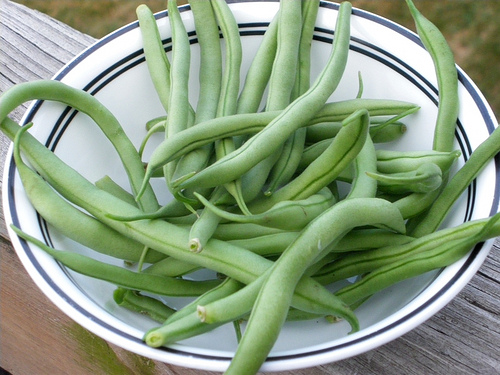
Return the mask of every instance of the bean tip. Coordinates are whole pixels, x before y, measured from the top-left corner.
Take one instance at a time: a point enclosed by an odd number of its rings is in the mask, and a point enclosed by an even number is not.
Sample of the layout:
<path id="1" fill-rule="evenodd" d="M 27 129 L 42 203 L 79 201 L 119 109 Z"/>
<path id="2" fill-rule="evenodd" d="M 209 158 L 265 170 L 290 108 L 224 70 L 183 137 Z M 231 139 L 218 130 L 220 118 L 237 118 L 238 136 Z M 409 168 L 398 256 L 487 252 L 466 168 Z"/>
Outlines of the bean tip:
<path id="1" fill-rule="evenodd" d="M 197 308 L 197 312 L 198 318 L 199 318 L 201 322 L 206 322 L 206 310 L 204 306 L 198 305 Z"/>
<path id="2" fill-rule="evenodd" d="M 163 335 L 162 335 L 154 330 L 149 332 L 145 334 L 144 340 L 148 346 L 153 347 L 161 347 L 163 344 L 164 340 Z"/>
<path id="3" fill-rule="evenodd" d="M 190 240 L 188 246 L 189 246 L 189 250 L 195 253 L 198 253 L 202 251 L 203 247 L 199 238 L 194 238 Z"/>

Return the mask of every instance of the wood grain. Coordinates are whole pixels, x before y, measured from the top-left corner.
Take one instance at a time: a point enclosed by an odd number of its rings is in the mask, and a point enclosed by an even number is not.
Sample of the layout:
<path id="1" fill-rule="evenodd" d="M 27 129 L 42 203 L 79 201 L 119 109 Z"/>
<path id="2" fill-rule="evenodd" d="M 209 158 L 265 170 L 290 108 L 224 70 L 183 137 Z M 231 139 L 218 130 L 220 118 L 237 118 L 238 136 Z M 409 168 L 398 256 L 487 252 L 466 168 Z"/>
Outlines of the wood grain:
<path id="1" fill-rule="evenodd" d="M 169 365 L 138 356 L 98 338 L 75 323 L 50 302 L 35 285 L 22 266 L 9 241 L 1 211 L 0 229 L 0 366 L 15 375 L 46 374 L 56 375 L 171 374 L 193 375 L 210 373 Z M 500 373 L 500 356 L 498 348 L 500 343 L 500 251 L 496 245 L 477 274 L 458 296 L 437 314 L 414 330 L 379 348 L 346 360 L 312 368 L 278 373 L 278 375 L 373 374 L 478 374 L 491 375 Z M 0 0 L 0 93 L 17 83 L 42 78 L 50 78 L 68 61 L 94 41 L 94 39 L 36 11 L 6 0 Z M 2 172 L 9 141 L 0 134 L 0 173 Z M 11 113 L 12 119 L 19 120 L 26 109 L 26 105 Z"/>

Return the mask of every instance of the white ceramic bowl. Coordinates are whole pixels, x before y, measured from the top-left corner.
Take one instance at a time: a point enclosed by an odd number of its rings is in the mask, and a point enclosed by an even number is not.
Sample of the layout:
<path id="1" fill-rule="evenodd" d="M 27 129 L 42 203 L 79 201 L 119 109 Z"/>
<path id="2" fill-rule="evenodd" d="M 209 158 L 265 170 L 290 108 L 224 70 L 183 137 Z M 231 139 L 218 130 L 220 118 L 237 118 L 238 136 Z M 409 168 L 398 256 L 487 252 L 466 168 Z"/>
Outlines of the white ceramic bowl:
<path id="1" fill-rule="evenodd" d="M 318 365 L 351 357 L 382 345 L 402 335 L 428 319 L 453 298 L 475 274 L 490 250 L 493 241 L 478 245 L 460 261 L 438 272 L 432 272 L 401 283 L 376 295 L 357 311 L 361 324 L 361 331 L 347 337 L 348 325 L 343 323 L 333 324 L 317 321 L 287 323 L 263 368 L 268 371 L 287 370 Z M 141 339 L 144 332 L 156 323 L 115 306 L 111 296 L 114 286 L 70 272 L 37 248 L 20 240 L 11 232 L 13 245 L 27 270 L 40 289 L 62 310 L 82 326 L 112 343 L 144 356 L 181 366 L 222 372 L 229 363 L 236 346 L 232 326 L 222 327 L 211 333 L 180 342 L 167 348 L 156 349 L 146 346 Z M 421 106 L 421 110 L 408 119 L 408 130 L 404 137 L 390 146 L 395 149 L 408 150 L 430 149 L 437 106 L 436 79 L 432 61 L 414 33 L 390 21 L 355 8 L 352 17 L 352 37 L 347 71 L 331 100 L 354 98 L 358 89 L 358 70 L 362 73 L 365 98 L 389 98 L 414 102 Z M 114 113 L 137 146 L 145 134 L 144 125 L 146 121 L 163 113 L 150 80 L 144 59 L 141 38 L 137 23 L 132 23 L 116 31 L 91 46 L 66 65 L 54 78 L 93 94 Z M 35 121 L 33 133 L 64 160 L 93 182 L 107 174 L 126 187 L 127 181 L 114 152 L 96 126 L 86 117 L 60 104 L 49 102 L 35 102 L 27 112 L 23 121 Z M 60 249 L 71 249 L 86 254 L 88 250 L 63 237 L 39 219 L 28 201 L 18 178 L 12 158 L 9 153 L 5 170 L 3 195 L 6 221 Z M 455 146 L 463 152 L 458 167 L 492 131 L 496 125 L 495 117 L 482 95 L 467 75 L 459 69 L 461 107 Z M 497 166 L 492 162 L 457 204 L 445 225 L 455 225 L 468 220 L 487 217 L 497 212 L 499 185 L 496 178 Z M 229 4 L 240 26 L 244 50 L 242 79 L 266 28 L 279 6 L 276 1 L 244 1 Z M 313 75 L 318 73 L 328 57 L 338 7 L 336 3 L 322 2 L 312 47 Z M 197 64 L 199 57 L 192 15 L 188 7 L 183 7 L 181 13 L 192 42 L 191 100 L 195 101 L 197 93 Z M 167 15 L 164 11 L 156 16 L 166 48 L 170 49 L 170 33 Z M 161 192 L 162 186 L 155 186 L 163 202 L 169 198 Z M 181 306 L 186 300 L 170 300 L 174 306 Z"/>

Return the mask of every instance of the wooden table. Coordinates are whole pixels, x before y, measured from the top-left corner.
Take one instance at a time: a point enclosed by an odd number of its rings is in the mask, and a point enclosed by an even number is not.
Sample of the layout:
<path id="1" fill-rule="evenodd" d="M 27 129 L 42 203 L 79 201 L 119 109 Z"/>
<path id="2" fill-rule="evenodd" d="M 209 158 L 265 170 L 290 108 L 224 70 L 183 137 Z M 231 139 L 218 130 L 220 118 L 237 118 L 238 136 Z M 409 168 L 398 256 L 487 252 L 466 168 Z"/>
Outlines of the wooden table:
<path id="1" fill-rule="evenodd" d="M 10 243 L 2 216 L 0 222 L 1 287 L 0 292 L 0 366 L 14 375 L 29 375 L 144 374 L 201 374 L 205 372 L 182 368 L 157 362 L 138 356 L 104 341 L 76 324 L 50 302 L 35 285 L 19 261 Z M 325 374 L 454 374 L 500 374 L 500 250 L 494 245 L 488 258 L 475 277 L 455 299 L 428 321 L 400 338 L 384 346 L 350 359 L 313 368 L 279 373 L 308 375 Z M 0 0 L 0 93 L 17 83 L 42 78 L 49 78 L 72 57 L 94 41 L 94 39 L 40 13 L 6 0 Z M 0 176 L 9 142 L 2 134 L 0 141 Z M 26 107 L 22 107 L 11 114 L 13 119 L 19 120 Z"/>

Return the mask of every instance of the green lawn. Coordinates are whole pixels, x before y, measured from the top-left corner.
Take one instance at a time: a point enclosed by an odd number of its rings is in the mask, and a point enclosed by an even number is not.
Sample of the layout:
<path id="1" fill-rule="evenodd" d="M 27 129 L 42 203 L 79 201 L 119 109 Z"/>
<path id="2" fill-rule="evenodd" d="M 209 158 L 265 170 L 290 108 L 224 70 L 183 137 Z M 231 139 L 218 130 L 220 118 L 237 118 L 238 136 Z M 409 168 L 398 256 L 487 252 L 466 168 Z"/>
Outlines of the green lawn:
<path id="1" fill-rule="evenodd" d="M 453 49 L 457 63 L 468 73 L 485 95 L 499 118 L 500 116 L 500 42 L 497 37 L 500 33 L 500 23 L 497 18 L 500 13 L 500 0 L 415 0 L 417 7 L 440 28 Z M 95 37 L 99 38 L 119 27 L 135 20 L 135 7 L 144 2 L 155 12 L 165 9 L 168 0 L 14 0 L 20 3 L 39 10 L 70 25 L 79 30 Z M 351 0 L 353 6 L 365 9 L 393 20 L 414 30 L 413 22 L 406 7 L 404 0 Z M 184 0 L 178 0 L 179 5 L 187 2 Z"/>

